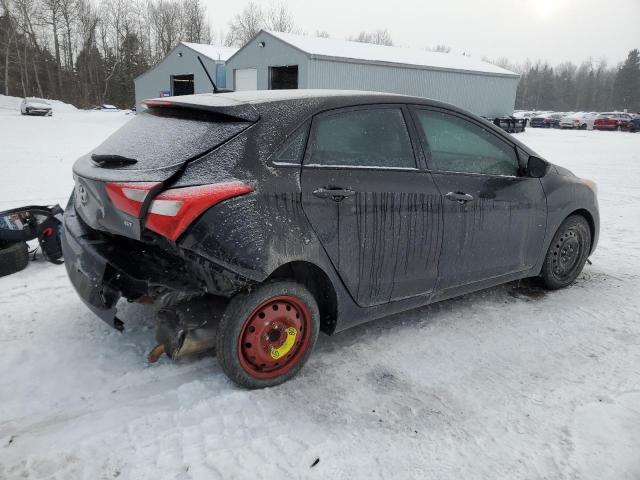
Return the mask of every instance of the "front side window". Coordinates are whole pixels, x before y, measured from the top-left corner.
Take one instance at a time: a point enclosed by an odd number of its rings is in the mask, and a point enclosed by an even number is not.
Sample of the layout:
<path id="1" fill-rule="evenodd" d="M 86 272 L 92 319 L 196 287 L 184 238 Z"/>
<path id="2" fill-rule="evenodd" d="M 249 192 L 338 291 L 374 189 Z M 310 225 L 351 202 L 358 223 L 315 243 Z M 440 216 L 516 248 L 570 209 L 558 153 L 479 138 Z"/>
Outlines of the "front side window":
<path id="1" fill-rule="evenodd" d="M 416 168 L 415 158 L 402 112 L 399 108 L 373 108 L 364 110 L 346 111 L 319 117 L 315 121 L 309 145 L 308 165 L 360 167 Z"/>
<path id="2" fill-rule="evenodd" d="M 432 170 L 493 175 L 500 175 L 517 176 L 519 169 L 518 161 L 514 148 L 498 138 L 487 129 L 457 116 L 436 111 L 424 110 L 416 110 L 419 125 L 423 130 L 431 155 L 431 166 Z"/>

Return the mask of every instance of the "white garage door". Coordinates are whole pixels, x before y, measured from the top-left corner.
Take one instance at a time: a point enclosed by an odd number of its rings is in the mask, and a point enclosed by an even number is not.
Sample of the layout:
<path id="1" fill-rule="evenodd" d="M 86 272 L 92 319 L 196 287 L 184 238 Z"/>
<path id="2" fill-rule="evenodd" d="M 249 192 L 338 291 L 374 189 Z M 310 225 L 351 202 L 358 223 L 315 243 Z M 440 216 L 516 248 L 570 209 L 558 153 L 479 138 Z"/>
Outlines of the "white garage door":
<path id="1" fill-rule="evenodd" d="M 254 68 L 248 68 L 246 69 L 238 69 L 234 70 L 235 80 L 235 91 L 257 90 L 257 70 Z"/>

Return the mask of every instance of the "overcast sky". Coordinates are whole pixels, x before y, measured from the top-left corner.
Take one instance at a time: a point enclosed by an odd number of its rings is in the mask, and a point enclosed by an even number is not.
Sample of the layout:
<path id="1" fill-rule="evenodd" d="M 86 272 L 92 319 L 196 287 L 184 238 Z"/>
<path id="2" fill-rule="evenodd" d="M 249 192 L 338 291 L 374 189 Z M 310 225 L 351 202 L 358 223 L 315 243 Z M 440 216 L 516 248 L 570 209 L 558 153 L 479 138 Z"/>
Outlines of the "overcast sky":
<path id="1" fill-rule="evenodd" d="M 457 53 L 466 52 L 477 58 L 485 56 L 494 59 L 506 57 L 516 64 L 528 59 L 543 59 L 555 64 L 568 60 L 578 63 L 589 57 L 596 59 L 606 57 L 611 65 L 623 61 L 631 48 L 640 48 L 640 0 L 389 0 L 385 1 L 361 0 L 287 0 L 287 4 L 299 28 L 308 33 L 323 30 L 336 38 L 345 38 L 360 31 L 387 28 L 396 45 L 419 48 L 441 44 L 449 45 Z M 228 31 L 227 22 L 249 2 L 244 0 L 226 2 L 218 0 L 203 0 L 208 10 L 214 32 Z M 266 6 L 270 2 L 258 1 Z"/>

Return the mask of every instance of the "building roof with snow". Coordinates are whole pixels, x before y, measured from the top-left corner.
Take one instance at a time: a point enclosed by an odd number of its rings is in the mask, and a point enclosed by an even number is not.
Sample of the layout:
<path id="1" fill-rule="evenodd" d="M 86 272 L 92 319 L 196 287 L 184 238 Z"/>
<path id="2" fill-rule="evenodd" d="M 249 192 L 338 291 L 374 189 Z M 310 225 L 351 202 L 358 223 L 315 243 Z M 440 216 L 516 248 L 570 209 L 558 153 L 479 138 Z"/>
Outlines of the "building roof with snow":
<path id="1" fill-rule="evenodd" d="M 386 46 L 327 38 L 318 38 L 295 34 L 262 30 L 227 60 L 225 67 L 227 88 L 235 90 L 330 89 L 384 92 L 432 99 L 452 104 L 489 118 L 513 114 L 519 75 L 503 68 L 468 56 L 409 48 Z"/>
<path id="2" fill-rule="evenodd" d="M 420 49 L 372 44 L 331 38 L 317 37 L 264 30 L 262 31 L 317 59 L 338 60 L 373 63 L 386 65 L 395 64 L 401 66 L 411 66 L 432 69 L 476 73 L 503 76 L 520 77 L 516 73 L 484 61 L 475 59 L 469 56 L 437 52 Z M 227 60 L 233 59 L 234 53 Z"/>
<path id="3" fill-rule="evenodd" d="M 238 51 L 238 48 L 232 47 L 220 46 L 188 42 L 180 42 L 180 44 L 185 46 L 210 59 L 216 61 L 226 61 Z"/>

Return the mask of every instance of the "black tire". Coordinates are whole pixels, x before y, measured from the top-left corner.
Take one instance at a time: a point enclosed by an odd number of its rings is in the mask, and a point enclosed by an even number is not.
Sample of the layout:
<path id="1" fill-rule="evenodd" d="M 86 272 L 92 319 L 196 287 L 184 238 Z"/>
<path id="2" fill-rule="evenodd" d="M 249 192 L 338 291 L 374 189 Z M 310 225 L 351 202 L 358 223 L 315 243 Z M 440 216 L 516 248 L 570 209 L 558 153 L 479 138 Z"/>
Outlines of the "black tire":
<path id="1" fill-rule="evenodd" d="M 566 287 L 575 281 L 581 272 L 590 253 L 591 245 L 591 230 L 587 221 L 582 215 L 571 215 L 561 224 L 554 237 L 545 258 L 541 275 L 544 285 L 547 289 L 554 290 Z"/>
<path id="2" fill-rule="evenodd" d="M 319 311 L 315 298 L 303 285 L 290 281 L 277 281 L 263 284 L 247 292 L 242 292 L 233 297 L 226 309 L 219 324 L 216 342 L 216 355 L 223 371 L 232 381 L 241 386 L 252 389 L 275 386 L 284 382 L 295 376 L 307 361 L 312 351 L 318 336 L 320 323 Z M 245 327 L 263 306 L 273 299 L 287 297 L 294 299 L 307 309 L 308 325 L 304 333 L 305 337 L 301 337 L 301 345 L 295 354 L 287 367 L 289 370 L 282 374 L 271 378 L 259 378 L 242 365 L 241 357 L 245 349 L 239 347 Z M 242 342 L 246 341 L 243 335 Z"/>
<path id="3" fill-rule="evenodd" d="M 29 259 L 28 246 L 26 242 L 8 243 L 4 243 L 0 242 L 0 277 L 12 274 L 22 270 L 28 265 Z"/>

